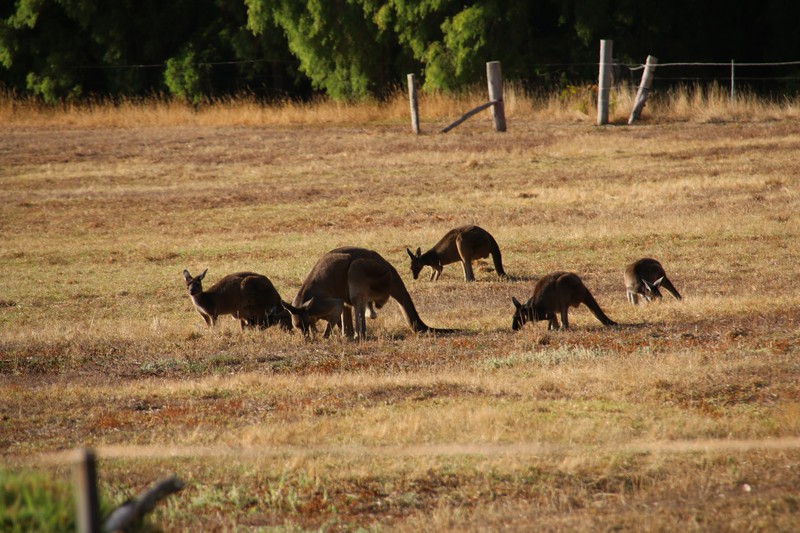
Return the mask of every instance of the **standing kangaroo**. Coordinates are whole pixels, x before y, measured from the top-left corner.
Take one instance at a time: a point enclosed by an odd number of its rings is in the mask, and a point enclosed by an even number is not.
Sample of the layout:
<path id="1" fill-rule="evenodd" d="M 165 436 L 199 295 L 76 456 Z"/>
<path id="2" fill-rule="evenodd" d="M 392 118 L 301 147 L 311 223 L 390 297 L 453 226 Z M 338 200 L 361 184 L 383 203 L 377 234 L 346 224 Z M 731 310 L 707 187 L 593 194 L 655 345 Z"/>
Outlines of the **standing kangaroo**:
<path id="1" fill-rule="evenodd" d="M 658 288 L 661 286 L 677 299 L 682 300 L 681 296 L 667 277 L 665 271 L 659 261 L 651 258 L 643 258 L 634 262 L 627 266 L 624 275 L 627 298 L 630 303 L 637 305 L 640 297 L 649 302 L 654 298 L 663 298 Z"/>
<path id="2" fill-rule="evenodd" d="M 568 314 L 568 307 L 578 307 L 581 303 L 585 304 L 599 321 L 608 327 L 617 324 L 606 316 L 592 295 L 578 276 L 574 273 L 562 272 L 554 272 L 540 279 L 534 289 L 533 296 L 523 305 L 516 298 L 512 297 L 512 301 L 516 309 L 512 322 L 512 330 L 518 330 L 527 322 L 537 320 L 549 320 L 548 330 L 559 330 L 559 323 L 555 313 L 560 313 L 564 329 L 569 329 Z"/>
<path id="3" fill-rule="evenodd" d="M 271 325 L 278 324 L 285 329 L 291 329 L 291 317 L 282 307 L 280 295 L 266 276 L 250 272 L 240 272 L 224 276 L 206 291 L 203 290 L 202 281 L 207 273 L 207 269 L 197 276 L 193 278 L 187 269 L 183 273 L 190 297 L 196 309 L 210 327 L 215 326 L 219 316 L 230 314 L 239 321 L 242 329 L 249 326 L 267 327 Z"/>
<path id="4" fill-rule="evenodd" d="M 344 247 L 335 249 L 323 255 L 312 268 L 302 285 L 292 304 L 284 305 L 291 314 L 294 327 L 306 334 L 313 330 L 317 321 L 323 319 L 327 321 L 326 334 L 339 322 L 344 336 L 353 336 L 353 310 L 355 321 L 355 335 L 362 341 L 366 335 L 365 317 L 368 310 L 372 314 L 374 306 L 380 309 L 390 297 L 396 299 L 408 324 L 414 332 L 451 332 L 447 330 L 431 328 L 422 321 L 402 280 L 395 268 L 375 251 L 354 247 Z"/>
<path id="5" fill-rule="evenodd" d="M 420 247 L 413 253 L 407 247 L 406 250 L 411 260 L 411 269 L 414 279 L 418 278 L 420 272 L 424 266 L 430 266 L 432 270 L 430 281 L 437 281 L 445 265 L 461 261 L 466 281 L 475 281 L 471 261 L 487 257 L 491 254 L 497 274 L 502 277 L 506 275 L 503 268 L 500 249 L 492 235 L 485 230 L 475 225 L 467 225 L 450 230 L 429 250 L 422 255 Z"/>

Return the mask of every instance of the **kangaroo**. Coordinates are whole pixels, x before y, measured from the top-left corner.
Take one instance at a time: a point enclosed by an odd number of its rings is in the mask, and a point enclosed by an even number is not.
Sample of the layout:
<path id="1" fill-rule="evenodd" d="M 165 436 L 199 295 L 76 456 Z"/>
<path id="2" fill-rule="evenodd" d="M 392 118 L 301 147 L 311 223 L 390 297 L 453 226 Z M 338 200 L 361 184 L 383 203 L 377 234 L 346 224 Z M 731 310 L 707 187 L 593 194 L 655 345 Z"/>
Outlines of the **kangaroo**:
<path id="1" fill-rule="evenodd" d="M 291 324 L 305 335 L 316 332 L 316 322 L 324 319 L 327 323 L 324 332 L 324 338 L 328 338 L 336 325 L 341 327 L 343 336 L 353 337 L 354 333 L 352 314 L 349 308 L 344 305 L 344 300 L 337 298 L 329 298 L 316 305 L 313 297 L 298 307 L 283 301 L 282 306 L 289 314 Z M 367 302 L 366 316 L 372 319 L 377 319 L 377 314 L 375 307 L 375 302 Z"/>
<path id="2" fill-rule="evenodd" d="M 325 332 L 327 336 L 335 325 L 340 324 L 344 336 L 355 336 L 360 340 L 366 339 L 366 314 L 368 310 L 372 314 L 375 308 L 381 309 L 390 297 L 396 300 L 408 325 L 415 332 L 428 332 L 449 333 L 453 330 L 431 328 L 422 321 L 404 284 L 396 269 L 377 252 L 358 247 L 341 247 L 333 250 L 323 255 L 312 268 L 302 285 L 292 304 L 284 305 L 291 314 L 294 327 L 306 334 L 315 329 L 315 323 L 322 318 L 328 322 Z M 355 320 L 355 331 L 353 331 L 353 313 Z"/>
<path id="3" fill-rule="evenodd" d="M 327 323 L 324 333 L 325 338 L 329 337 L 335 326 L 340 325 L 344 335 L 353 336 L 352 315 L 345 315 L 344 299 L 338 298 L 313 297 L 296 306 L 283 301 L 282 305 L 290 315 L 292 324 L 295 329 L 306 335 L 316 332 L 316 322 L 324 319 Z"/>
<path id="4" fill-rule="evenodd" d="M 503 268 L 500 249 L 492 235 L 485 230 L 475 225 L 466 225 L 449 231 L 429 250 L 422 255 L 420 247 L 413 253 L 407 247 L 406 250 L 411 260 L 411 270 L 415 281 L 424 266 L 430 266 L 432 270 L 430 281 L 437 281 L 445 265 L 461 261 L 466 281 L 475 281 L 471 261 L 487 257 L 491 254 L 497 274 L 502 277 L 506 275 Z"/>
<path id="5" fill-rule="evenodd" d="M 291 329 L 291 316 L 282 308 L 280 295 L 266 276 L 251 272 L 240 272 L 224 276 L 205 292 L 201 284 L 207 273 L 207 269 L 197 276 L 193 278 L 187 269 L 183 273 L 190 297 L 196 309 L 210 327 L 215 326 L 219 316 L 229 314 L 240 321 L 241 328 L 257 326 L 263 328 L 276 324 L 285 329 Z"/>
<path id="6" fill-rule="evenodd" d="M 579 277 L 575 273 L 561 272 L 554 272 L 540 279 L 534 289 L 533 296 L 523 305 L 516 298 L 512 297 L 512 301 L 516 309 L 512 322 L 512 330 L 518 330 L 527 322 L 537 320 L 549 320 L 548 330 L 559 330 L 559 323 L 555 313 L 560 313 L 564 330 L 569 328 L 568 315 L 568 307 L 577 307 L 582 303 L 586 305 L 600 322 L 607 326 L 617 325 L 614 321 L 606 316 L 590 292 Z"/>
<path id="7" fill-rule="evenodd" d="M 651 258 L 643 258 L 634 262 L 627 266 L 624 275 L 627 298 L 629 302 L 635 305 L 639 304 L 639 297 L 649 302 L 654 298 L 658 299 L 663 298 L 658 287 L 663 287 L 678 300 L 682 300 L 681 296 L 667 277 L 665 272 L 659 261 Z"/>

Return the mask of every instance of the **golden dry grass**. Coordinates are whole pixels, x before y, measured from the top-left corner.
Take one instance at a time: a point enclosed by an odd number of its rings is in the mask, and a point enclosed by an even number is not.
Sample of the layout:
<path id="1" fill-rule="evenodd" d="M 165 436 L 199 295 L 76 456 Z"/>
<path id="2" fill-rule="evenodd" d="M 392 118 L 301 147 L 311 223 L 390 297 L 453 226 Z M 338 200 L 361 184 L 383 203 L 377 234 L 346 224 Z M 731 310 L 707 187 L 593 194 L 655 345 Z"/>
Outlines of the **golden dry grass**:
<path id="1" fill-rule="evenodd" d="M 65 450 L 84 445 L 99 449 L 104 492 L 119 500 L 172 471 L 189 483 L 154 514 L 166 530 L 307 529 L 477 530 L 508 529 L 797 530 L 800 465 L 799 291 L 796 287 L 800 133 L 791 108 L 750 101 L 751 114 L 726 115 L 723 106 L 703 116 L 684 117 L 694 104 L 655 99 L 642 125 L 595 128 L 589 89 L 533 102 L 510 90 L 509 132 L 497 135 L 483 113 L 446 135 L 432 133 L 477 102 L 427 95 L 422 107 L 424 136 L 409 135 L 402 98 L 381 105 L 343 106 L 316 103 L 270 110 L 248 101 L 234 101 L 193 112 L 169 102 L 51 111 L 0 104 L 5 129 L 0 132 L 0 446 L 3 464 L 66 475 Z M 210 282 L 233 270 L 256 270 L 269 276 L 286 300 L 291 298 L 313 263 L 323 252 L 347 243 L 376 249 L 398 268 L 427 324 L 464 329 L 461 334 L 439 337 L 411 334 L 391 302 L 368 327 L 369 341 L 308 340 L 276 330 L 240 332 L 232 320 L 209 332 L 187 298 L 180 271 L 209 269 Z M 547 332 L 543 322 L 511 333 L 511 295 L 526 298 L 539 275 L 558 269 L 577 271 L 618 327 L 604 328 L 583 308 L 571 311 L 572 332 Z M 498 238 L 510 279 L 497 279 L 488 260 L 478 263 L 475 284 L 465 284 L 460 267 L 449 264 L 437 283 L 411 279 L 404 247 L 430 247 L 447 229 L 463 223 L 478 223 Z M 685 298 L 636 307 L 627 304 L 621 278 L 625 263 L 642 256 L 658 257 Z M 624 124 L 627 113 L 617 108 L 613 121 Z"/>
<path id="2" fill-rule="evenodd" d="M 221 99 L 201 104 L 197 108 L 175 99 L 159 97 L 141 98 L 124 98 L 111 102 L 101 100 L 75 101 L 56 106 L 45 105 L 33 98 L 20 98 L 0 89 L 0 124 L 27 126 L 37 125 L 78 127 L 243 126 L 313 126 L 408 123 L 409 107 L 407 92 L 403 88 L 385 100 L 362 103 L 333 102 L 321 97 L 304 103 L 288 100 L 267 105 L 250 96 Z M 674 121 L 700 123 L 737 121 L 759 121 L 799 118 L 800 104 L 796 96 L 780 100 L 766 100 L 746 90 L 739 90 L 732 104 L 727 87 L 715 86 L 682 86 L 653 90 L 640 120 L 646 122 L 667 122 Z M 543 94 L 531 94 L 518 84 L 512 83 L 504 87 L 505 111 L 509 119 L 553 123 L 591 123 L 596 119 L 597 87 L 590 85 L 569 86 L 559 91 Z M 477 85 L 458 94 L 422 91 L 419 95 L 419 109 L 423 128 L 430 132 L 437 131 L 486 99 L 486 88 Z M 609 116 L 610 123 L 626 124 L 635 99 L 636 87 L 623 84 L 611 90 Z"/>

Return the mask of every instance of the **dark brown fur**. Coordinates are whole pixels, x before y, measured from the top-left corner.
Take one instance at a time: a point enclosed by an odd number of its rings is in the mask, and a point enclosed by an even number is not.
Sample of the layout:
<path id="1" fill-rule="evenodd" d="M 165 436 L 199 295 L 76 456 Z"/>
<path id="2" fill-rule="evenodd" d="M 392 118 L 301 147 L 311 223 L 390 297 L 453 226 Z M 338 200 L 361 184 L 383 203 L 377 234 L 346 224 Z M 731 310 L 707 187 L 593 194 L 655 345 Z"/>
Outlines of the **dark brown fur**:
<path id="1" fill-rule="evenodd" d="M 511 297 L 516 310 L 512 322 L 512 329 L 519 330 L 527 321 L 542 320 L 548 320 L 548 328 L 553 330 L 560 329 L 556 313 L 560 313 L 564 330 L 569 328 L 568 315 L 568 307 L 577 307 L 581 304 L 586 305 L 599 321 L 607 326 L 617 324 L 606 316 L 590 292 L 576 274 L 565 272 L 554 272 L 540 279 L 534 289 L 533 296 L 523 305 L 516 298 Z"/>
<path id="2" fill-rule="evenodd" d="M 239 320 L 241 327 L 254 326 L 266 327 L 275 324 L 279 324 L 286 329 L 291 329 L 290 315 L 282 308 L 280 295 L 266 276 L 251 272 L 242 272 L 226 275 L 204 292 L 202 285 L 202 281 L 207 273 L 207 269 L 194 278 L 186 269 L 183 274 L 190 297 L 196 309 L 208 325 L 214 327 L 219 316 L 230 315 Z"/>
<path id="3" fill-rule="evenodd" d="M 679 300 L 683 299 L 675 287 L 667 277 L 664 269 L 658 260 L 650 258 L 643 258 L 634 262 L 627 266 L 624 275 L 627 298 L 632 304 L 637 305 L 640 297 L 649 302 L 653 297 L 658 299 L 663 298 L 658 287 L 662 287 Z"/>
<path id="4" fill-rule="evenodd" d="M 322 256 L 312 268 L 291 305 L 286 306 L 292 314 L 294 327 L 308 334 L 317 320 L 322 319 L 328 321 L 327 334 L 334 325 L 340 323 L 343 335 L 353 336 L 351 310 L 355 310 L 355 334 L 362 340 L 366 334 L 365 314 L 373 306 L 380 308 L 392 297 L 397 301 L 408 324 L 414 332 L 444 332 L 449 331 L 431 328 L 422 321 L 402 280 L 394 267 L 375 251 L 355 247 L 336 248 Z"/>
<path id="5" fill-rule="evenodd" d="M 474 225 L 467 225 L 450 230 L 429 250 L 422 255 L 420 247 L 413 253 L 407 248 L 406 250 L 411 260 L 411 269 L 413 277 L 417 279 L 423 267 L 428 266 L 432 268 L 431 281 L 437 280 L 441 274 L 444 265 L 461 261 L 466 281 L 475 281 L 471 262 L 485 257 L 492 256 L 496 272 L 500 276 L 505 276 L 501 254 L 497 243 L 491 234 L 482 228 Z"/>

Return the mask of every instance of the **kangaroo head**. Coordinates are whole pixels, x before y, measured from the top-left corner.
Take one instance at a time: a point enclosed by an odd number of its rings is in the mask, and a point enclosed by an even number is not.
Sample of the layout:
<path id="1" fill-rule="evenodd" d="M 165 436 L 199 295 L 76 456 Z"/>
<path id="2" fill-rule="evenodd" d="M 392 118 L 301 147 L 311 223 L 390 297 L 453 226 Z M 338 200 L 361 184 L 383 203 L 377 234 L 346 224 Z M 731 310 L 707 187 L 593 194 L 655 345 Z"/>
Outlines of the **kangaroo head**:
<path id="1" fill-rule="evenodd" d="M 269 309 L 266 314 L 267 326 L 277 324 L 284 330 L 291 330 L 293 326 L 291 315 L 285 308 L 286 302 L 281 301 L 281 305 L 276 305 Z"/>
<path id="2" fill-rule="evenodd" d="M 286 302 L 281 301 L 282 307 L 291 314 L 291 321 L 294 328 L 300 331 L 305 335 L 307 335 L 314 330 L 315 321 L 311 316 L 309 310 L 313 304 L 314 298 L 311 298 L 298 307 L 296 307 Z"/>
<path id="3" fill-rule="evenodd" d="M 190 295 L 198 295 L 203 292 L 202 285 L 202 281 L 206 274 L 208 269 L 205 269 L 201 274 L 195 277 L 192 277 L 188 270 L 184 270 L 183 274 L 187 287 L 188 291 Z"/>
<path id="4" fill-rule="evenodd" d="M 642 278 L 644 289 L 643 296 L 646 301 L 650 302 L 654 298 L 661 298 L 661 294 L 658 288 L 666 277 L 662 276 L 652 283 Z"/>
<path id="5" fill-rule="evenodd" d="M 534 319 L 533 314 L 533 308 L 522 304 L 514 297 L 512 297 L 512 302 L 515 307 L 515 312 L 512 319 L 512 329 L 515 331 L 519 330 L 524 324 Z"/>
<path id="6" fill-rule="evenodd" d="M 420 260 L 421 254 L 421 249 L 418 247 L 416 251 L 416 254 L 412 253 L 410 249 L 406 248 L 406 250 L 411 260 L 411 270 L 414 280 L 418 279 L 419 274 L 424 266 Z"/>

